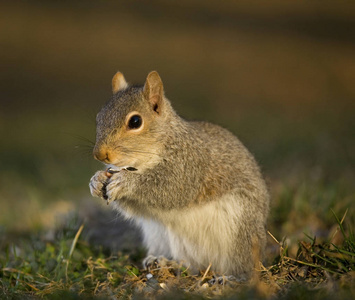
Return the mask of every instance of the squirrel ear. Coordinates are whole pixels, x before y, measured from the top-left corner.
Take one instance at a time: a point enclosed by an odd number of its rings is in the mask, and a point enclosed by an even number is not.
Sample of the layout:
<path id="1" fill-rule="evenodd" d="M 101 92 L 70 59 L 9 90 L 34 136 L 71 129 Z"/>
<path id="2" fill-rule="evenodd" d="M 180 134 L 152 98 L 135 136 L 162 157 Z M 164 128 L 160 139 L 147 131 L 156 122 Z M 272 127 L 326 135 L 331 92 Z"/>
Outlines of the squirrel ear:
<path id="1" fill-rule="evenodd" d="M 143 92 L 144 96 L 150 103 L 153 109 L 156 113 L 160 114 L 163 100 L 163 96 L 164 92 L 163 85 L 162 81 L 159 75 L 156 71 L 151 71 L 148 75 L 145 83 Z"/>
<path id="2" fill-rule="evenodd" d="M 114 94 L 121 90 L 122 90 L 128 87 L 128 85 L 122 73 L 121 72 L 117 72 L 112 79 L 112 90 Z"/>

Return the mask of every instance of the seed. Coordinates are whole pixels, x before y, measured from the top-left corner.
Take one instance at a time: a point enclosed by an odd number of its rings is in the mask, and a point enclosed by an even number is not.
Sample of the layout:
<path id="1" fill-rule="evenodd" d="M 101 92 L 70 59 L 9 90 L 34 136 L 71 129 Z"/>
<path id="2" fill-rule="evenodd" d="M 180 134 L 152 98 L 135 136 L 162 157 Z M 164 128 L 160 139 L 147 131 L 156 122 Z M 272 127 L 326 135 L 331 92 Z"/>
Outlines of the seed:
<path id="1" fill-rule="evenodd" d="M 117 173 L 121 170 L 116 170 L 111 168 L 110 166 L 106 171 L 105 175 L 109 178 L 113 176 L 112 175 L 115 173 Z"/>
<path id="2" fill-rule="evenodd" d="M 133 167 L 127 167 L 126 170 L 131 171 L 136 171 L 137 169 Z"/>

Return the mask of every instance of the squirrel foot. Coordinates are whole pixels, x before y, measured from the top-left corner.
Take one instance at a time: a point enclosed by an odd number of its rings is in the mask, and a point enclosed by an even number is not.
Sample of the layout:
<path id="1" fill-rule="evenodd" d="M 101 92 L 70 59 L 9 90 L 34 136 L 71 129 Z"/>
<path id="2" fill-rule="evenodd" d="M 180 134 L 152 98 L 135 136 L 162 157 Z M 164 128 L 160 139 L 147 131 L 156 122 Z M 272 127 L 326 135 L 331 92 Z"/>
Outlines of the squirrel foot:
<path id="1" fill-rule="evenodd" d="M 227 285 L 231 284 L 233 282 L 242 283 L 248 280 L 245 279 L 247 278 L 242 277 L 238 277 L 238 278 L 232 275 L 228 275 L 230 276 L 215 276 L 210 280 L 208 282 L 209 284 L 214 285 L 214 284 Z"/>
<path id="2" fill-rule="evenodd" d="M 164 267 L 172 263 L 177 263 L 175 262 L 170 260 L 163 256 L 161 256 L 157 257 L 152 255 L 148 255 L 143 261 L 143 268 L 150 270 L 154 268 L 160 267 Z"/>

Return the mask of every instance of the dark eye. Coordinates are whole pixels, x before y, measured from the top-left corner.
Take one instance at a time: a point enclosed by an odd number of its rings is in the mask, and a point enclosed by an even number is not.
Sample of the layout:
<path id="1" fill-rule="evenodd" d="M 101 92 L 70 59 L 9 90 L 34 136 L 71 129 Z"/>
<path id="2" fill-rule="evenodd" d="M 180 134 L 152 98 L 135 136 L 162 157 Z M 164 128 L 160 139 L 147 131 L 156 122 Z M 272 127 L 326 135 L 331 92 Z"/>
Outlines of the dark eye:
<path id="1" fill-rule="evenodd" d="M 128 126 L 131 129 L 138 129 L 142 124 L 142 120 L 141 116 L 137 115 L 134 115 L 129 119 Z"/>

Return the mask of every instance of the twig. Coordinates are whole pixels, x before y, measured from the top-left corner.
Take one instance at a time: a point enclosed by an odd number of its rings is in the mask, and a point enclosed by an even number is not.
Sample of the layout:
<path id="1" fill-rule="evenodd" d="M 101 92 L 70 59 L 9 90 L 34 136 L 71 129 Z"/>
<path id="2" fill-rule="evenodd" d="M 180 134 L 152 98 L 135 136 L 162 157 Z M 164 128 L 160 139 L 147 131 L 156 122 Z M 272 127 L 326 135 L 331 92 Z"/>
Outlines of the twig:
<path id="1" fill-rule="evenodd" d="M 129 272 L 137 278 L 138 278 L 138 276 L 132 272 L 132 271 L 127 268 L 129 267 L 125 267 L 128 272 Z"/>
<path id="2" fill-rule="evenodd" d="M 322 269 L 327 271 L 331 273 L 338 274 L 338 273 L 327 268 L 323 267 L 319 265 L 309 263 L 305 262 L 285 256 L 284 259 L 286 259 L 297 262 L 297 263 L 313 267 Z"/>
<path id="3" fill-rule="evenodd" d="M 273 236 L 275 235 L 272 235 L 270 231 L 267 231 L 267 232 L 273 239 L 277 244 L 281 246 L 280 242 Z"/>
<path id="4" fill-rule="evenodd" d="M 206 276 L 212 265 L 212 263 L 210 263 L 203 276 L 200 282 L 202 283 Z"/>
<path id="5" fill-rule="evenodd" d="M 66 262 L 66 271 L 65 269 L 66 282 L 68 282 L 68 269 L 70 260 L 76 245 L 80 235 L 84 227 L 84 224 L 82 224 L 78 230 L 76 234 L 72 243 L 71 248 L 69 252 L 68 258 Z"/>

